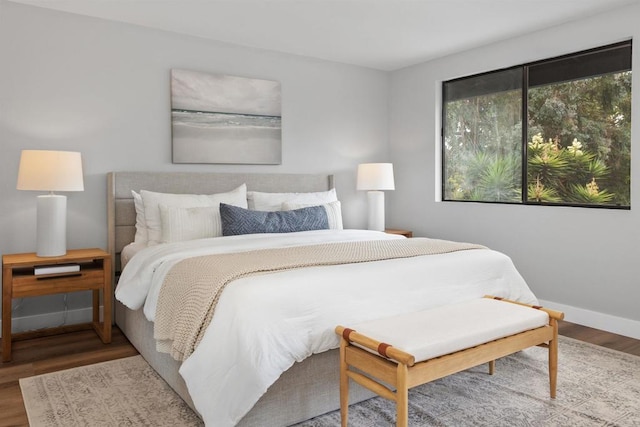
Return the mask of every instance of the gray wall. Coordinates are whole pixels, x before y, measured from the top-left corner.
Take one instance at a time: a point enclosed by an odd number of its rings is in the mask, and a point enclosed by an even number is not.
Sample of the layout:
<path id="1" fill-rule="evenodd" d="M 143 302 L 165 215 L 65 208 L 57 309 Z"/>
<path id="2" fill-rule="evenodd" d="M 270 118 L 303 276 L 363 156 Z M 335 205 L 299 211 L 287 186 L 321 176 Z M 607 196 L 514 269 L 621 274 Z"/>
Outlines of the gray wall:
<path id="1" fill-rule="evenodd" d="M 418 235 L 479 242 L 509 254 L 534 291 L 541 299 L 618 319 L 628 319 L 637 330 L 640 313 L 635 303 L 640 299 L 640 264 L 636 259 L 640 220 L 637 207 L 630 211 L 438 202 L 440 84 L 444 80 L 619 41 L 638 34 L 639 6 L 635 6 L 390 73 L 247 48 L 175 34 L 0 1 L 0 236 L 0 254 L 35 250 L 35 194 L 15 189 L 19 156 L 22 149 L 54 149 L 75 150 L 83 152 L 86 191 L 68 194 L 68 247 L 106 247 L 106 172 L 113 170 L 304 172 L 331 172 L 335 174 L 339 196 L 344 203 L 345 226 L 355 228 L 366 226 L 366 195 L 355 191 L 356 164 L 371 161 L 394 161 L 397 191 L 387 192 L 387 226 L 411 229 Z M 176 68 L 276 80 L 282 83 L 283 109 L 283 164 L 279 166 L 173 165 L 171 161 L 169 69 Z M 16 302 L 16 316 L 37 317 L 44 327 L 59 323 L 64 303 L 59 295 Z M 640 83 L 637 73 L 634 79 L 633 151 L 638 150 Z M 69 294 L 68 308 L 84 317 L 90 301 L 85 294 Z M 639 182 L 640 157 L 633 157 L 632 183 Z M 632 186 L 632 205 L 639 199 L 639 185 Z M 640 56 L 635 47 L 634 68 L 640 71 Z"/>
<path id="2" fill-rule="evenodd" d="M 636 321 L 640 320 L 639 250 L 640 236 L 640 185 L 640 155 L 632 158 L 632 211 L 557 207 L 518 206 L 470 203 L 439 202 L 440 174 L 439 163 L 441 81 L 472 74 L 502 68 L 620 41 L 640 34 L 640 6 L 632 6 L 602 15 L 429 62 L 392 73 L 390 95 L 390 148 L 396 176 L 396 190 L 389 197 L 392 221 L 414 230 L 414 234 L 478 242 L 508 253 L 538 298 L 579 309 Z M 633 59 L 633 86 L 632 151 L 640 151 L 640 51 L 635 43 Z M 636 335 L 640 337 L 640 323 L 628 322 L 629 327 L 636 327 Z"/>
<path id="3" fill-rule="evenodd" d="M 0 145 L 0 253 L 35 251 L 36 192 L 17 191 L 15 187 L 21 149 L 73 150 L 82 152 L 85 175 L 85 192 L 68 194 L 68 247 L 106 247 L 106 172 L 114 170 L 193 171 L 303 172 L 335 173 L 338 196 L 344 202 L 344 225 L 355 229 L 366 225 L 366 194 L 355 190 L 356 164 L 366 161 L 388 161 L 388 77 L 386 73 L 358 67 L 251 49 L 160 31 L 7 2 L 0 0 Z M 281 81 L 282 90 L 283 158 L 280 166 L 204 165 L 172 165 L 171 160 L 170 95 L 170 68 L 177 68 Z M 18 317 L 63 310 L 62 296 L 24 299 L 14 314 Z M 74 309 L 90 305 L 85 294 L 69 294 L 69 308 Z"/>

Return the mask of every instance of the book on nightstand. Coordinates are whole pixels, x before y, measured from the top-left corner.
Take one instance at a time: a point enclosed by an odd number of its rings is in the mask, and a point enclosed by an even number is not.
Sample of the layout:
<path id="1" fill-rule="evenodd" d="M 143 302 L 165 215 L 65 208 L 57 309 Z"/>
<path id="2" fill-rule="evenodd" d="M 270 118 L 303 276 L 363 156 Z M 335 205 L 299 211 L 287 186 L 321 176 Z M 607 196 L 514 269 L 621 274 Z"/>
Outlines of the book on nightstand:
<path id="1" fill-rule="evenodd" d="M 55 265 L 36 267 L 34 269 L 34 275 L 60 274 L 62 273 L 79 272 L 80 270 L 80 264 L 64 264 L 62 265 Z"/>

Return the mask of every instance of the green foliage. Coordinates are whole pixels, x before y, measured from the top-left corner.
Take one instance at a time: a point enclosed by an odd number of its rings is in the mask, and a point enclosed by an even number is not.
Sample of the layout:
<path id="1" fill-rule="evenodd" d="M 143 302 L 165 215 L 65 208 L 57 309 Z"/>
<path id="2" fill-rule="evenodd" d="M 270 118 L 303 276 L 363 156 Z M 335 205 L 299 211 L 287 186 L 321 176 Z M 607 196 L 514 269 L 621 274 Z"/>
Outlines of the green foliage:
<path id="1" fill-rule="evenodd" d="M 521 110 L 521 102 L 520 91 L 509 91 L 496 94 L 481 96 L 448 103 L 446 108 L 447 114 L 445 137 L 445 199 L 502 202 L 517 202 L 521 200 Z"/>
<path id="2" fill-rule="evenodd" d="M 608 168 L 591 153 L 585 150 L 582 143 L 575 138 L 568 147 L 561 147 L 558 142 L 550 139 L 545 142 L 543 136 L 539 133 L 534 135 L 528 145 L 528 184 L 527 200 L 531 202 L 591 204 L 607 204 L 613 200 L 614 195 L 605 190 L 600 192 L 596 179 L 602 179 L 608 172 Z"/>
<path id="3" fill-rule="evenodd" d="M 631 71 L 531 88 L 528 92 L 528 130 L 531 141 L 528 145 L 528 169 L 529 194 L 532 184 L 538 176 L 546 189 L 553 188 L 564 203 L 630 206 L 631 92 Z M 556 151 L 546 159 L 552 164 L 545 164 L 536 156 L 543 147 L 531 148 L 537 135 L 550 137 Z M 593 181 L 598 189 L 597 194 L 588 191 L 587 186 Z M 560 165 L 559 160 L 567 161 L 567 165 Z M 538 200 L 528 195 L 529 202 Z"/>
<path id="4" fill-rule="evenodd" d="M 602 205 L 610 203 L 614 196 L 613 194 L 609 193 L 605 190 L 600 191 L 594 177 L 591 182 L 583 186 L 572 184 L 571 198 L 575 203 L 594 204 L 598 204 Z"/>
<path id="5" fill-rule="evenodd" d="M 562 201 L 562 200 L 554 188 L 545 188 L 544 184 L 542 184 L 540 180 L 536 179 L 535 183 L 529 183 L 528 187 L 527 196 L 528 200 L 537 202 L 558 203 Z"/>
<path id="6" fill-rule="evenodd" d="M 536 203 L 558 203 L 630 206 L 631 104 L 631 71 L 529 88 L 527 125 L 529 137 L 526 149 L 526 201 Z M 450 200 L 467 200 L 501 202 L 522 202 L 522 155 L 521 90 L 515 90 L 452 101 L 445 104 L 444 155 L 445 180 L 444 185 L 444 198 Z"/>
<path id="7" fill-rule="evenodd" d="M 513 156 L 505 158 L 499 157 L 494 159 L 483 172 L 480 177 L 478 187 L 482 191 L 479 195 L 482 200 L 501 202 L 507 202 L 520 199 L 520 194 L 519 189 L 520 183 L 520 179 L 519 175 L 520 165 L 519 159 Z"/>

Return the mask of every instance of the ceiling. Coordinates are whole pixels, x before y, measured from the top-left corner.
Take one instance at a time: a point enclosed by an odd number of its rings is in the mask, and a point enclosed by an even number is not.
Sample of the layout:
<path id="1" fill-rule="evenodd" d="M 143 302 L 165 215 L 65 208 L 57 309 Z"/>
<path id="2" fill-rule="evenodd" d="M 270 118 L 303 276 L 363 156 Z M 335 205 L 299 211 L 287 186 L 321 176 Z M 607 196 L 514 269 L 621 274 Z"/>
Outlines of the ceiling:
<path id="1" fill-rule="evenodd" d="M 384 70 L 393 70 L 512 37 L 565 23 L 626 5 L 640 2 L 640 0 L 11 0 L 16 2 L 185 34 L 244 46 L 299 55 Z"/>

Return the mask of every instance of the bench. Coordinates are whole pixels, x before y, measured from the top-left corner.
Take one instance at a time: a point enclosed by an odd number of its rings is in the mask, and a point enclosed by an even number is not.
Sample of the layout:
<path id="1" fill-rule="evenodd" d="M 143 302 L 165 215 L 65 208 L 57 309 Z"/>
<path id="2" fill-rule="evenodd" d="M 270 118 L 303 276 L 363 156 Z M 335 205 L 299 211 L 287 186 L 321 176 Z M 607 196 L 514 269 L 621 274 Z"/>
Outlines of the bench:
<path id="1" fill-rule="evenodd" d="M 471 301 L 440 307 L 429 310 L 370 321 L 348 328 L 339 325 L 334 331 L 341 337 L 340 348 L 340 397 L 342 426 L 347 427 L 349 378 L 383 397 L 396 402 L 397 416 L 397 426 L 407 427 L 408 422 L 408 389 L 484 363 L 489 363 L 489 374 L 494 374 L 495 360 L 532 346 L 548 347 L 550 391 L 551 399 L 556 397 L 557 369 L 557 320 L 563 319 L 564 313 L 491 296 Z"/>

